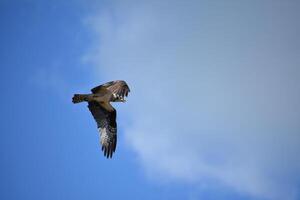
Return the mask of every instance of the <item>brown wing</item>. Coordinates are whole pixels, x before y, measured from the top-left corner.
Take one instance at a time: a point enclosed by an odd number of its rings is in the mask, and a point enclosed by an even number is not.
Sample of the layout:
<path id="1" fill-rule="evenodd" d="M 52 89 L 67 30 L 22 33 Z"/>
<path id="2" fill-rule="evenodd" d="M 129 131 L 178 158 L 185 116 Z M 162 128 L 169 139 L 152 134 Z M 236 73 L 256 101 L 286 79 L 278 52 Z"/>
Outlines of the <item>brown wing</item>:
<path id="1" fill-rule="evenodd" d="M 102 151 L 104 151 L 104 156 L 108 157 L 106 158 L 111 158 L 114 152 L 115 152 L 117 141 L 117 131 L 116 114 L 116 110 L 114 109 L 111 111 L 107 111 L 106 109 L 96 102 L 88 102 L 88 107 L 94 118 L 97 124 L 99 133 L 100 133 L 100 140 L 102 147 Z"/>
<path id="2" fill-rule="evenodd" d="M 126 82 L 122 80 L 118 80 L 116 81 L 112 81 L 96 87 L 91 90 L 93 93 L 97 93 L 105 88 L 106 89 L 110 91 L 114 96 L 116 98 L 124 99 L 124 97 L 127 97 L 130 90 Z"/>

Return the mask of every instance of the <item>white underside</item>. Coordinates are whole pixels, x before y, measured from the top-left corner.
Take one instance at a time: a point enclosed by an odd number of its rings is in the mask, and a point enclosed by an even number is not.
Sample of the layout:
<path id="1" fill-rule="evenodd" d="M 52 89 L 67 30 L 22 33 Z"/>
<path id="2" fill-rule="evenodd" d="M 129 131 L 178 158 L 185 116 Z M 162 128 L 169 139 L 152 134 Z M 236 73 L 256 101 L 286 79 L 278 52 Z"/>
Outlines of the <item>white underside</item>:
<path id="1" fill-rule="evenodd" d="M 102 145 L 105 143 L 107 143 L 109 138 L 108 133 L 106 128 L 98 128 L 100 139 L 101 146 Z"/>

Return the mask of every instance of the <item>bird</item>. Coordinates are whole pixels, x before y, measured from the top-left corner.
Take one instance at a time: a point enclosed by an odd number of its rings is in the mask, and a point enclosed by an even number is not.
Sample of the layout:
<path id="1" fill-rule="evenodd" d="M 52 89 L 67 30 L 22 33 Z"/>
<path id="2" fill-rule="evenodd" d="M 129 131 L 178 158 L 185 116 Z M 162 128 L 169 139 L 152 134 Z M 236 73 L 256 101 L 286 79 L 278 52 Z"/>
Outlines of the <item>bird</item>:
<path id="1" fill-rule="evenodd" d="M 100 133 L 100 143 L 103 151 L 106 158 L 111 158 L 116 149 L 117 141 L 117 133 L 116 110 L 111 104 L 111 102 L 126 102 L 126 99 L 125 99 L 130 91 L 129 87 L 124 80 L 114 80 L 116 81 L 111 81 L 98 86 L 91 89 L 92 94 L 74 94 L 72 101 L 75 104 L 83 102 L 88 102 L 88 108 L 97 124 L 99 135 Z"/>

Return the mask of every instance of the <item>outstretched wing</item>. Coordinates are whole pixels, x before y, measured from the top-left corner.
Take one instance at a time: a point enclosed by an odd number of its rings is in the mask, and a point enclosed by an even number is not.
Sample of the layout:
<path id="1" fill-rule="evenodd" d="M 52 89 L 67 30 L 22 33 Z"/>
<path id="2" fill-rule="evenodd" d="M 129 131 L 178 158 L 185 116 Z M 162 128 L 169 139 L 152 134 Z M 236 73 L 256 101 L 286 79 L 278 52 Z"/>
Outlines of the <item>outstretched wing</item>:
<path id="1" fill-rule="evenodd" d="M 98 103 L 96 102 L 89 102 L 88 107 L 94 118 L 97 124 L 99 133 L 100 133 L 100 140 L 102 147 L 102 151 L 104 151 L 104 156 L 108 157 L 106 158 L 111 158 L 114 152 L 115 152 L 117 141 L 117 132 L 116 115 L 116 111 L 114 108 L 113 111 L 108 111 Z"/>
<path id="2" fill-rule="evenodd" d="M 129 87 L 125 81 L 121 80 L 116 80 L 118 81 L 111 81 L 102 85 L 96 87 L 91 90 L 93 93 L 97 93 L 102 90 L 105 89 L 109 90 L 114 96 L 115 98 L 119 99 L 124 100 L 124 97 L 127 97 L 130 91 Z"/>

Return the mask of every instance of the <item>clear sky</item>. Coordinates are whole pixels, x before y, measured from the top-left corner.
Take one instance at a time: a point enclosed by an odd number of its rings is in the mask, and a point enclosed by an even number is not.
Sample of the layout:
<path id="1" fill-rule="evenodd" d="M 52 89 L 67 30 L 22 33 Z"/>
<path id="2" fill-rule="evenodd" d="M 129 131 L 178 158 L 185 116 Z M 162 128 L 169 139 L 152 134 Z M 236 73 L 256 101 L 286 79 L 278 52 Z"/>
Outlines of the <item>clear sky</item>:
<path id="1" fill-rule="evenodd" d="M 80 0 L 66 1 L 0 0 L 0 79 L 1 83 L 0 170 L 0 199 L 10 200 L 55 199 L 148 199 L 263 200 L 300 200 L 300 194 L 300 105 L 300 23 L 300 2 L 295 0 L 231 1 L 173 1 L 169 0 L 151 1 L 124 0 L 108 1 Z M 107 160 L 101 152 L 96 125 L 85 104 L 72 105 L 71 100 L 73 93 L 86 93 L 94 86 L 114 79 L 125 79 L 132 90 L 126 104 L 114 104 L 118 112 L 118 147 L 113 159 Z"/>

